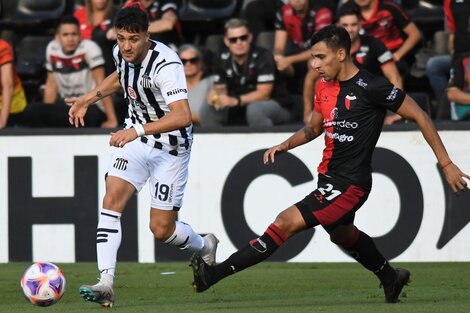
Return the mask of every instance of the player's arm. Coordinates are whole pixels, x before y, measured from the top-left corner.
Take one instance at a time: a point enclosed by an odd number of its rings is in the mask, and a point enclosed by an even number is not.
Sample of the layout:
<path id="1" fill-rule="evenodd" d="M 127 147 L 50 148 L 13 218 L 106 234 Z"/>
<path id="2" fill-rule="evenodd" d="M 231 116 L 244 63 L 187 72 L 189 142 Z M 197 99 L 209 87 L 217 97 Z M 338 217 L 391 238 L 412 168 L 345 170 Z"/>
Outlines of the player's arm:
<path id="1" fill-rule="evenodd" d="M 161 19 L 151 22 L 148 29 L 150 33 L 160 33 L 170 31 L 174 28 L 176 23 L 177 23 L 178 19 L 176 15 L 173 11 L 168 11 L 163 14 Z"/>
<path id="2" fill-rule="evenodd" d="M 117 119 L 114 108 L 114 105 L 111 97 L 106 97 L 102 99 L 102 103 L 104 108 L 104 112 L 106 116 L 106 121 L 100 126 L 103 128 L 116 128 L 118 125 Z M 91 73 L 96 85 L 100 85 L 100 83 L 104 80 L 105 76 L 104 66 L 100 66 L 92 69 Z"/>
<path id="3" fill-rule="evenodd" d="M 454 192 L 463 191 L 466 189 L 467 184 L 464 178 L 470 179 L 470 176 L 462 172 L 451 160 L 430 118 L 417 104 L 413 99 L 408 96 L 406 96 L 402 104 L 397 111 L 403 118 L 415 121 L 426 140 L 432 149 L 438 161 L 439 165 L 443 171 L 446 179 L 451 188 Z"/>
<path id="4" fill-rule="evenodd" d="M 191 111 L 187 99 L 180 99 L 182 100 L 177 100 L 169 104 L 170 111 L 161 118 L 155 121 L 147 123 L 143 125 L 137 124 L 132 128 L 120 130 L 114 133 L 111 133 L 111 137 L 108 143 L 112 146 L 119 147 L 123 147 L 125 144 L 134 140 L 139 136 L 156 134 L 173 131 L 174 130 L 184 128 L 190 125 L 192 121 Z"/>
<path id="5" fill-rule="evenodd" d="M 396 65 L 393 61 L 383 64 L 381 67 L 382 72 L 385 77 L 395 86 L 403 90 L 403 81 L 401 76 Z"/>
<path id="6" fill-rule="evenodd" d="M 10 62 L 5 64 L 1 65 L 0 70 L 1 83 L 2 91 L 0 103 L 3 105 L 0 112 L 0 129 L 6 127 L 10 111 L 13 94 L 13 90 L 14 86 L 13 81 L 13 64 Z"/>
<path id="7" fill-rule="evenodd" d="M 323 133 L 323 115 L 317 111 L 313 110 L 311 118 L 308 124 L 298 131 L 286 140 L 280 144 L 272 147 L 265 152 L 263 158 L 264 164 L 274 163 L 275 159 L 275 155 L 282 153 L 309 142 L 313 140 Z"/>
<path id="8" fill-rule="evenodd" d="M 280 55 L 280 56 L 284 55 L 284 53 L 288 37 L 288 32 L 282 29 L 276 29 L 274 35 L 274 48 L 273 52 L 274 56 Z"/>
<path id="9" fill-rule="evenodd" d="M 115 71 L 107 77 L 95 88 L 84 95 L 79 97 L 68 98 L 64 99 L 66 103 L 72 104 L 69 113 L 69 120 L 70 124 L 76 126 L 74 127 L 84 126 L 84 117 L 86 113 L 88 106 L 116 92 L 121 88 L 117 72 Z"/>
<path id="10" fill-rule="evenodd" d="M 407 37 L 400 48 L 393 54 L 394 56 L 395 61 L 399 61 L 403 59 L 416 45 L 420 40 L 421 38 L 421 34 L 415 23 L 411 22 L 403 29 L 403 31 Z"/>

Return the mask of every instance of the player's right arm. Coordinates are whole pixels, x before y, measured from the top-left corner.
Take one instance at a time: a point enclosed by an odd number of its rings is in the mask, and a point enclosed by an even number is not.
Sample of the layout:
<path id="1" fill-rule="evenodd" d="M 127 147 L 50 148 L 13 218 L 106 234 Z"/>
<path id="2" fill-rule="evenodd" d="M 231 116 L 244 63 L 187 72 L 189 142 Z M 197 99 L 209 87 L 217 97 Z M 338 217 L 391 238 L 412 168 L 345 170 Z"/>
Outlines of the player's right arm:
<path id="1" fill-rule="evenodd" d="M 323 115 L 315 110 L 313 110 L 312 115 L 308 124 L 299 130 L 286 140 L 280 144 L 272 147 L 265 152 L 263 159 L 264 164 L 275 163 L 275 155 L 282 153 L 309 142 L 321 135 L 323 131 Z"/>
<path id="2" fill-rule="evenodd" d="M 95 88 L 84 95 L 77 97 L 68 98 L 64 99 L 66 103 L 70 103 L 71 107 L 69 111 L 69 120 L 70 124 L 76 127 L 85 126 L 84 121 L 84 117 L 86 113 L 88 106 L 105 97 L 111 95 L 116 92 L 121 88 L 117 72 L 116 71 L 107 77 Z"/>

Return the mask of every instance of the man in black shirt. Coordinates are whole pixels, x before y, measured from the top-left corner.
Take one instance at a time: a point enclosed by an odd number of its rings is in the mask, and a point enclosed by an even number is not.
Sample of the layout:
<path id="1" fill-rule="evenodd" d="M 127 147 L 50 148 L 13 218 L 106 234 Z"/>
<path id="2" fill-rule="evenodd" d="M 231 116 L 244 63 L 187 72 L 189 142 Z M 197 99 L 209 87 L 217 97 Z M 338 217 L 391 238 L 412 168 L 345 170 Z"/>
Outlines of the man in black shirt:
<path id="1" fill-rule="evenodd" d="M 216 57 L 213 68 L 215 74 L 214 87 L 208 96 L 208 105 L 201 107 L 201 126 L 215 126 L 245 124 L 252 126 L 270 126 L 290 122 L 294 117 L 293 102 L 287 90 L 279 79 L 272 53 L 265 49 L 252 45 L 252 35 L 245 21 L 240 19 L 231 19 L 225 25 L 226 32 L 224 38 L 224 42 L 228 49 L 220 52 Z"/>
<path id="2" fill-rule="evenodd" d="M 243 248 L 231 255 L 226 261 L 214 266 L 207 265 L 197 254 L 190 258 L 194 276 L 193 286 L 197 292 L 202 292 L 222 279 L 264 260 L 274 253 L 287 239 L 304 230 L 320 225 L 329 233 L 331 241 L 343 248 L 362 265 L 376 275 L 384 287 L 385 301 L 391 303 L 397 302 L 402 289 L 409 281 L 410 273 L 407 269 L 394 269 L 379 251 L 371 238 L 354 225 L 355 212 L 364 204 L 370 192 L 372 180 L 371 158 L 381 130 L 386 110 L 391 110 L 417 123 L 424 137 L 433 150 L 446 179 L 453 191 L 457 193 L 467 189 L 467 180 L 470 176 L 462 172 L 451 160 L 443 144 L 428 115 L 407 95 L 384 79 L 357 68 L 352 61 L 350 55 L 351 42 L 347 31 L 341 27 L 330 25 L 317 32 L 311 39 L 312 65 L 321 77 L 316 93 L 315 108 L 309 123 L 281 144 L 274 146 L 265 152 L 263 160 L 265 164 L 274 163 L 276 155 L 307 143 L 324 133 L 325 147 L 321 163 L 318 167 L 319 179 L 317 188 L 303 199 L 280 213 L 262 236 L 252 240 Z"/>

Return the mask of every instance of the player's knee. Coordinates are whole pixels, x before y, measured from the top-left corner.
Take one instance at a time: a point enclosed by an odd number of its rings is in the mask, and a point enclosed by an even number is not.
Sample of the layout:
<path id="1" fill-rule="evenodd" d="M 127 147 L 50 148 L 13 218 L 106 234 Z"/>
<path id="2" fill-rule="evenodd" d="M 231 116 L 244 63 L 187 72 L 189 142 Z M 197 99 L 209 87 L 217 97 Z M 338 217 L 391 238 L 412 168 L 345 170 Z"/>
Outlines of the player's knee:
<path id="1" fill-rule="evenodd" d="M 119 199 L 120 198 L 109 194 L 106 194 L 103 200 L 103 208 L 119 212 L 122 212 L 124 205 L 123 201 Z"/>
<path id="2" fill-rule="evenodd" d="M 150 228 L 155 238 L 159 241 L 163 242 L 167 240 L 173 234 L 174 230 L 174 225 L 169 224 L 165 224 L 157 222 L 151 222 L 150 224 Z"/>
<path id="3" fill-rule="evenodd" d="M 291 221 L 288 217 L 281 213 L 276 218 L 273 224 L 280 228 L 285 235 L 290 234 L 294 232 L 293 226 Z"/>

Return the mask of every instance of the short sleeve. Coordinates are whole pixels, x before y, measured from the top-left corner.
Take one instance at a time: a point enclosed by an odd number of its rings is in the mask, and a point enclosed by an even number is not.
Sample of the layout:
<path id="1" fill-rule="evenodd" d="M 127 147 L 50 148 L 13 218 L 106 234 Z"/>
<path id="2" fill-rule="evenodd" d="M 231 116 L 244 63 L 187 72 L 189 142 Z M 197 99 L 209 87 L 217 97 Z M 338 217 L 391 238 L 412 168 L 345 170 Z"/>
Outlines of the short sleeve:
<path id="1" fill-rule="evenodd" d="M 267 51 L 262 51 L 264 52 L 260 52 L 257 69 L 258 74 L 257 79 L 257 84 L 270 83 L 275 83 L 276 65 L 274 59 L 271 54 Z"/>
<path id="2" fill-rule="evenodd" d="M 388 4 L 387 8 L 393 16 L 395 22 L 400 29 L 403 30 L 411 21 L 409 17 L 401 7 L 395 3 L 387 2 Z"/>
<path id="3" fill-rule="evenodd" d="M 156 75 L 155 80 L 157 87 L 160 88 L 162 96 L 167 104 L 168 105 L 173 102 L 184 99 L 188 99 L 188 93 L 184 71 L 182 64 L 175 62 L 174 62 L 162 67 Z"/>
<path id="4" fill-rule="evenodd" d="M 103 57 L 101 48 L 95 43 L 93 41 L 89 40 L 82 40 L 83 44 L 85 44 L 86 50 L 86 54 L 85 58 L 91 69 L 95 68 L 99 66 L 103 66 L 105 62 Z"/>
<path id="5" fill-rule="evenodd" d="M 383 42 L 371 36 L 372 40 L 371 45 L 371 50 L 375 53 L 377 60 L 381 66 L 390 62 L 393 62 L 393 54 L 388 50 Z"/>
<path id="6" fill-rule="evenodd" d="M 283 16 L 283 10 L 284 6 L 282 6 L 282 7 L 278 9 L 276 13 L 274 27 L 275 25 L 275 30 L 286 30 L 285 28 Z"/>
<path id="7" fill-rule="evenodd" d="M 389 81 L 382 77 L 376 76 L 374 80 L 367 86 L 366 91 L 367 98 L 370 103 L 374 106 L 379 106 L 386 109 L 396 112 L 399 108 L 403 102 L 406 96 L 405 92 L 391 84 Z"/>
<path id="8" fill-rule="evenodd" d="M 215 57 L 212 65 L 214 76 L 214 84 L 226 84 L 227 80 L 224 67 L 223 68 L 222 55 L 227 53 L 225 52 L 222 54 L 218 54 L 216 58 Z"/>
<path id="9" fill-rule="evenodd" d="M 0 40 L 0 65 L 1 65 L 13 62 L 13 50 L 11 46 L 8 42 L 4 40 Z"/>
<path id="10" fill-rule="evenodd" d="M 448 87 L 456 87 L 460 89 L 464 89 L 465 83 L 464 68 L 463 63 L 464 57 L 459 57 L 453 64 L 450 73 L 450 77 L 448 85 Z M 470 61 L 470 57 L 469 60 L 467 61 Z"/>

